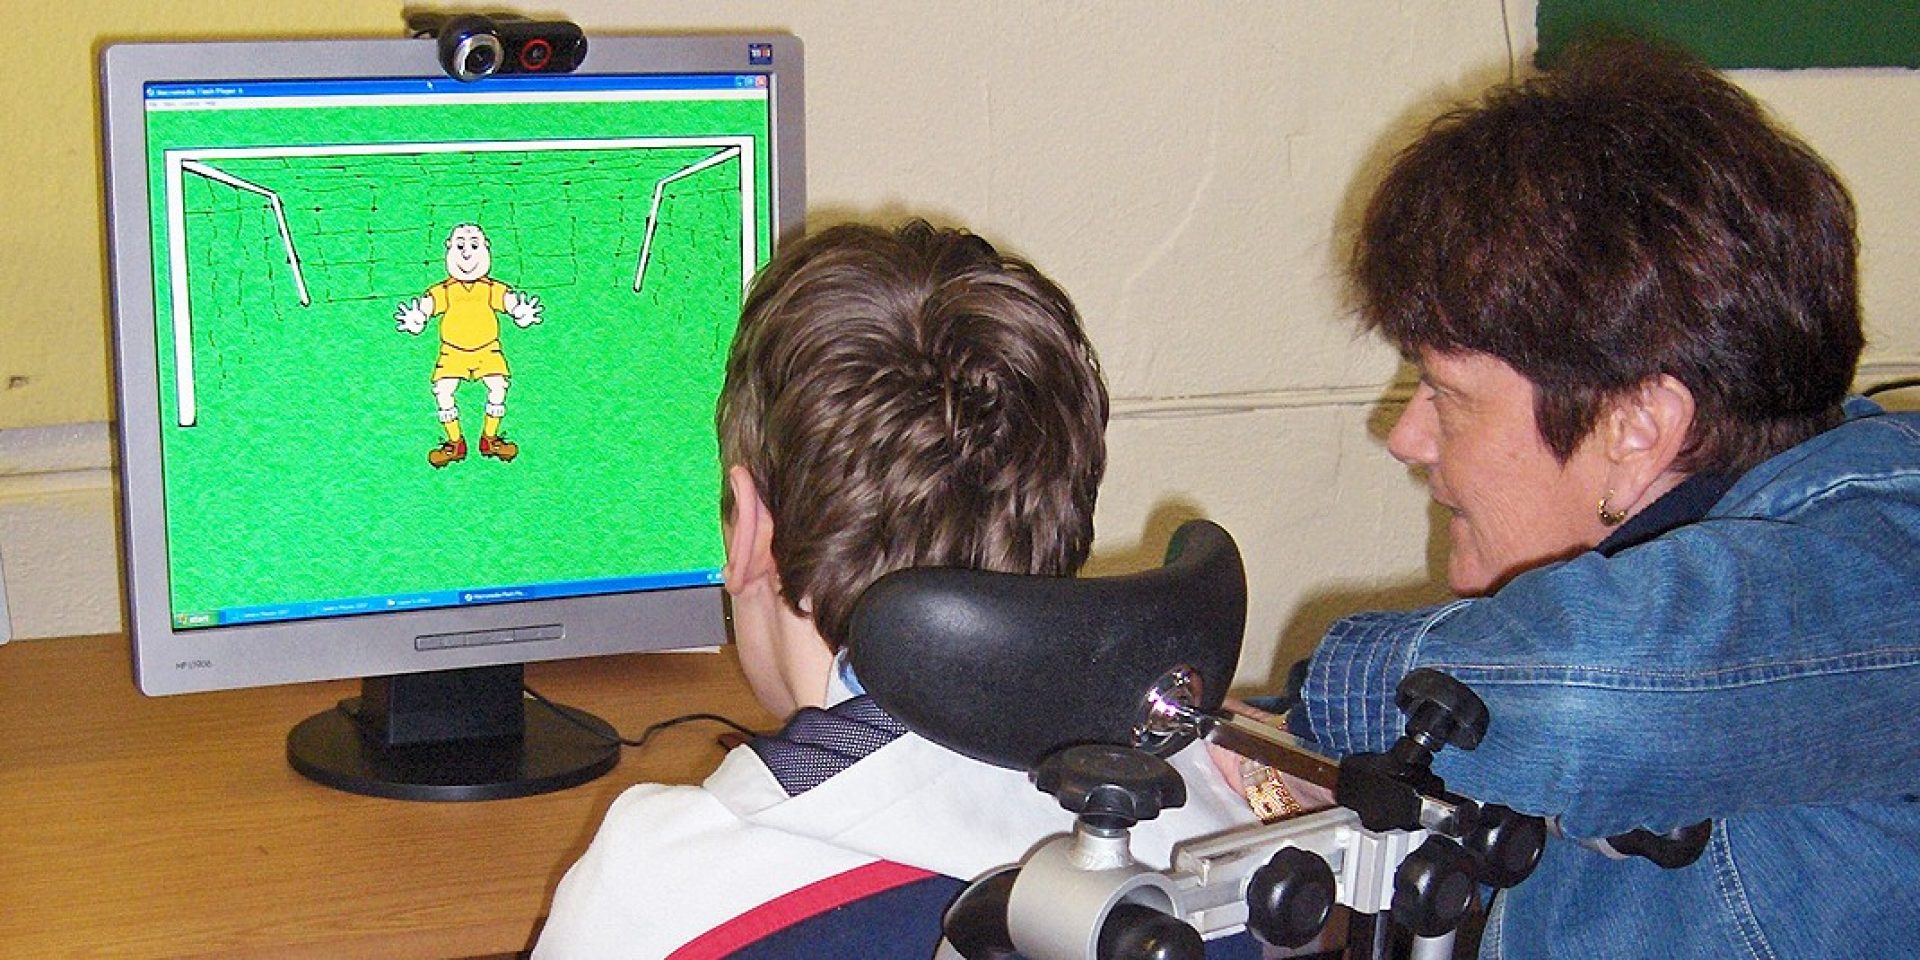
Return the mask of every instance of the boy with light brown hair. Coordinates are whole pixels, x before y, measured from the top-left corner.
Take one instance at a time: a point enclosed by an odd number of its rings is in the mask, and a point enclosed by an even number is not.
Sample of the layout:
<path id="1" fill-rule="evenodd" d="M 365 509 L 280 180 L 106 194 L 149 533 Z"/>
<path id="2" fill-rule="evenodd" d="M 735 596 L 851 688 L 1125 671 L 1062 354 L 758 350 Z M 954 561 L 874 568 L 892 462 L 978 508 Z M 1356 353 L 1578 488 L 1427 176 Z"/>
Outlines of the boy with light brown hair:
<path id="1" fill-rule="evenodd" d="M 914 566 L 963 567 L 1033 575 L 1071 576 L 1088 556 L 1097 487 L 1104 470 L 1108 398 L 1093 351 L 1069 298 L 1040 272 L 970 233 L 915 221 L 899 229 L 838 226 L 783 249 L 754 281 L 732 349 L 716 418 L 726 476 L 722 510 L 734 636 L 749 684 L 769 710 L 791 718 L 783 731 L 735 749 L 701 788 L 641 785 L 616 801 L 592 847 L 561 883 L 536 957 L 588 960 L 604 957 L 930 957 L 939 938 L 939 916 L 967 879 L 1019 859 L 1042 838 L 1071 829 L 1071 815 L 1016 772 L 973 761 L 914 735 L 864 695 L 844 656 L 851 612 L 862 590 L 887 572 Z M 1213 774 L 1202 749 L 1191 748 L 1174 759 L 1189 783 L 1189 804 L 1136 827 L 1134 843 L 1143 860 L 1165 864 L 1172 841 L 1250 822 L 1246 802 Z"/>

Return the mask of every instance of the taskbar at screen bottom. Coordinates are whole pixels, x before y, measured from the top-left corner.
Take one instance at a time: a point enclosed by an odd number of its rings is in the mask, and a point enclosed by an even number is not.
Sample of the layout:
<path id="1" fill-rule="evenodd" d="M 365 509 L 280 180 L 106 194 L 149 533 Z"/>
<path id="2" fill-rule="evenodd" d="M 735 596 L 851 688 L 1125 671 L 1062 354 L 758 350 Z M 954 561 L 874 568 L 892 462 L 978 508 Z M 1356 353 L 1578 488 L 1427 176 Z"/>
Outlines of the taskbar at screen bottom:
<path id="1" fill-rule="evenodd" d="M 419 591 L 342 599 L 326 599 L 200 611 L 175 612 L 171 619 L 176 630 L 415 610 L 648 591 L 721 584 L 720 570 L 708 568 L 668 573 L 527 585 L 495 586 L 436 591 Z"/>

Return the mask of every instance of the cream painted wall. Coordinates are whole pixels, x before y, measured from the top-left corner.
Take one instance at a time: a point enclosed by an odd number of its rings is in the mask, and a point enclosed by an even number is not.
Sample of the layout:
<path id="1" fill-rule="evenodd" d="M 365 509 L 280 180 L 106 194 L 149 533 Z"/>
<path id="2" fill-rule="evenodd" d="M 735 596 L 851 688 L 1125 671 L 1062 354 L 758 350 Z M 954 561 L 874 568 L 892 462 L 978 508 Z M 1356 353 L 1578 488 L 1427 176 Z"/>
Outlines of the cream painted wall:
<path id="1" fill-rule="evenodd" d="M 9 58 L 18 81 L 0 88 L 0 116 L 8 116 L 13 134 L 0 139 L 0 169 L 9 188 L 0 191 L 0 361 L 0 429 L 106 420 L 109 415 L 108 364 L 97 102 L 98 52 L 110 41 L 234 37 L 254 35 L 402 35 L 401 7 L 393 0 L 267 0 L 69 0 L 52 6 L 0 0 L 0 16 L 35 24 L 35 41 L 9 44 Z"/>
<path id="2" fill-rule="evenodd" d="M 1396 410 L 1396 357 L 1355 335 L 1337 276 L 1338 235 L 1384 156 L 1442 104 L 1508 75 L 1510 48 L 1524 65 L 1531 43 L 1532 0 L 989 0 L 910 4 L 879 0 L 740 0 L 733 2 L 578 0 L 558 5 L 593 32 L 783 28 L 806 40 L 810 223 L 921 215 L 966 225 L 1037 262 L 1076 296 L 1101 351 L 1116 399 L 1110 476 L 1100 504 L 1097 571 L 1148 565 L 1179 518 L 1206 515 L 1233 530 L 1247 556 L 1254 602 L 1241 680 L 1257 684 L 1309 647 L 1324 622 L 1343 611 L 1431 598 L 1432 536 L 1424 492 L 1383 452 L 1382 437 Z M 0 261 L 0 429 L 0 448 L 0 540 L 17 637 L 117 629 L 99 265 L 91 128 L 60 132 L 68 165 L 43 164 L 41 150 L 0 153 L 10 183 L 47 181 L 49 201 L 10 198 Z M 1870 352 L 1863 382 L 1920 371 L 1920 133 L 1920 72 L 1815 71 L 1738 76 L 1837 164 L 1862 208 Z M 91 116 L 91 71 L 69 68 L 103 34 L 136 32 L 119 12 L 131 7 L 145 30 L 178 22 L 176 33 L 397 32 L 398 6 L 363 2 L 325 6 L 139 2 L 77 4 L 58 63 L 64 116 Z"/>

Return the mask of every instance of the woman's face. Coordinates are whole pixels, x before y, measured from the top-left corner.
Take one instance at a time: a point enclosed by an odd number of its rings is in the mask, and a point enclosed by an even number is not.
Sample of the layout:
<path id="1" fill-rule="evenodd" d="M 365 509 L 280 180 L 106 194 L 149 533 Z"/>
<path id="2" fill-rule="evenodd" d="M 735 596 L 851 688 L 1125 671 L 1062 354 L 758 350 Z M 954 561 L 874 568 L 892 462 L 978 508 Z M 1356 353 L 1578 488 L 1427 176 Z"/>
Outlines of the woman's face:
<path id="1" fill-rule="evenodd" d="M 1450 512 L 1448 578 L 1451 589 L 1461 595 L 1485 594 L 1527 569 L 1582 552 L 1601 541 L 1609 530 L 1599 521 L 1597 507 L 1606 490 L 1606 460 L 1592 434 L 1562 463 L 1541 438 L 1534 415 L 1535 387 L 1505 362 L 1485 353 L 1422 351 L 1416 359 L 1421 373 L 1419 386 L 1388 438 L 1388 449 L 1397 460 L 1422 469 L 1434 501 Z"/>

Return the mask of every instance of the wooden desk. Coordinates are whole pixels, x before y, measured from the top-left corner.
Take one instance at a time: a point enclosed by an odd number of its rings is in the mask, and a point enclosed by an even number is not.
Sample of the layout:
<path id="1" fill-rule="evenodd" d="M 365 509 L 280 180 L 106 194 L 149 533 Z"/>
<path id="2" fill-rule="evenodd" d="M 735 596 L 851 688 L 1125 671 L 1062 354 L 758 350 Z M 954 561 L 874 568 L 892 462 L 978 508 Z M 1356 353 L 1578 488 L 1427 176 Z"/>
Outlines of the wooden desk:
<path id="1" fill-rule="evenodd" d="M 284 737 L 293 724 L 359 690 L 355 682 L 335 682 L 149 699 L 134 688 L 124 637 L 21 641 L 0 648 L 0 957 L 277 958 L 440 958 L 511 954 L 527 949 L 562 872 L 581 854 L 614 796 L 635 781 L 698 782 L 721 758 L 714 724 L 691 724 L 664 731 L 642 750 L 627 749 L 612 773 L 580 787 L 540 797 L 475 803 L 412 803 L 347 795 L 310 782 L 287 766 Z M 773 722 L 751 699 L 730 647 L 721 653 L 652 654 L 530 665 L 527 682 L 550 697 L 596 713 L 630 737 L 652 722 L 688 712 L 717 712 L 762 730 Z"/>

